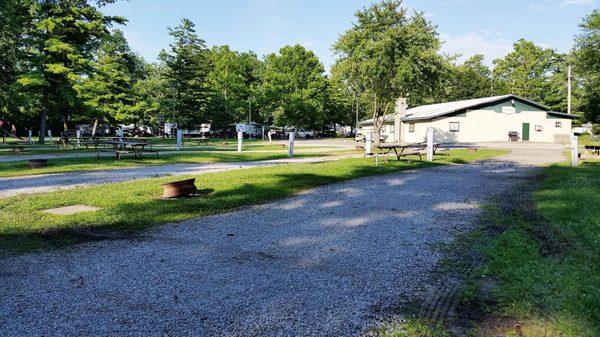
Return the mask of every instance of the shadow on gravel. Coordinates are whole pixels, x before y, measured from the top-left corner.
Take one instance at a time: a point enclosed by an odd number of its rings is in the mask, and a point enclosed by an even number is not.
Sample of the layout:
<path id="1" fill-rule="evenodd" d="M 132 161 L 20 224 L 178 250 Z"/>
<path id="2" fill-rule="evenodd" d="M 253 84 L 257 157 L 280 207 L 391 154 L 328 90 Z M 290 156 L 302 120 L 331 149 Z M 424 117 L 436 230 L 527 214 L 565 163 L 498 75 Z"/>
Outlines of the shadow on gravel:
<path id="1" fill-rule="evenodd" d="M 69 217 L 59 226 L 43 230 L 30 230 L 25 223 L 19 224 L 19 228 L 5 227 L 0 235 L 0 247 L 4 250 L 28 251 L 34 249 L 48 247 L 62 247 L 82 242 L 135 237 L 140 230 L 170 222 L 176 222 L 198 217 L 230 211 L 240 207 L 261 204 L 272 200 L 288 197 L 301 190 L 367 176 L 397 172 L 403 170 L 434 166 L 438 164 L 419 162 L 410 164 L 387 165 L 358 167 L 341 175 L 326 172 L 277 174 L 267 177 L 258 177 L 254 183 L 249 183 L 230 188 L 217 189 L 198 197 L 163 200 L 158 192 L 160 182 L 150 186 L 142 184 L 128 183 L 126 188 L 131 196 L 122 197 L 124 202 L 108 206 L 98 205 L 102 210 L 93 214 Z M 86 198 L 99 197 L 103 199 L 103 195 L 86 197 L 84 192 L 75 199 L 83 199 L 75 203 L 86 203 Z M 156 196 L 148 197 L 149 191 Z M 63 199 L 64 203 L 75 202 Z"/>

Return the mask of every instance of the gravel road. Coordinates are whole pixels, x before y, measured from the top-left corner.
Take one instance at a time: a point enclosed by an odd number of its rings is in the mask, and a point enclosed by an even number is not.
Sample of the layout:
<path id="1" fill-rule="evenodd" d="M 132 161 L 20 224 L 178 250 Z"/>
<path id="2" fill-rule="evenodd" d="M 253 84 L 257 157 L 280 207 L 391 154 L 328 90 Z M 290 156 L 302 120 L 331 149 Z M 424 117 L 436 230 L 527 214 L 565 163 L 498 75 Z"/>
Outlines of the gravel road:
<path id="1" fill-rule="evenodd" d="M 154 166 L 144 166 L 96 171 L 85 171 L 4 178 L 0 178 L 0 198 L 8 197 L 23 194 L 41 193 L 56 190 L 63 190 L 83 186 L 119 182 L 130 180 L 174 175 L 201 174 L 211 172 L 286 164 L 295 163 L 322 162 L 336 160 L 346 156 L 333 156 L 329 157 L 314 157 L 258 161 L 200 164 L 174 164 Z"/>
<path id="2" fill-rule="evenodd" d="M 483 200 L 530 176 L 533 171 L 530 167 L 509 162 L 514 156 L 508 155 L 501 161 L 487 161 L 474 164 L 439 167 L 365 178 L 320 187 L 287 199 L 223 214 L 162 226 L 131 239 L 94 242 L 63 249 L 10 257 L 0 260 L 0 336 L 88 336 L 105 335 L 128 336 L 347 336 L 360 335 L 388 316 L 405 296 L 420 290 L 424 281 L 441 257 L 435 245 L 453 240 L 454 234 L 470 230 Z"/>

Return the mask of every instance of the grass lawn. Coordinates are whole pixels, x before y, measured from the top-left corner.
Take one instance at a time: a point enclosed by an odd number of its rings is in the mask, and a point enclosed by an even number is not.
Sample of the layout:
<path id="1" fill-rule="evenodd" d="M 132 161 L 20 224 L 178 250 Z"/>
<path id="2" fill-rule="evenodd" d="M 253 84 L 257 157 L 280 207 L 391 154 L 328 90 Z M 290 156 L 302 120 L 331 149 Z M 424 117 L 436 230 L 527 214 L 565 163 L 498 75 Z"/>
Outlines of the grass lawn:
<path id="1" fill-rule="evenodd" d="M 235 151 L 202 151 L 162 154 L 158 158 L 154 155 L 150 154 L 145 154 L 143 159 L 136 159 L 129 156 L 125 157 L 121 160 L 117 160 L 112 157 L 89 157 L 49 159 L 46 167 L 31 169 L 27 167 L 28 161 L 17 161 L 0 163 L 0 177 L 9 177 L 55 173 L 61 173 L 88 170 L 106 170 L 147 165 L 159 165 L 189 163 L 187 164 L 198 163 L 231 162 L 265 160 L 287 158 L 289 153 L 281 148 L 276 151 L 254 152 L 245 152 L 239 153 Z M 295 150 L 294 157 L 324 156 L 348 154 L 354 151 L 326 151 L 322 153 L 309 151 Z"/>
<path id="2" fill-rule="evenodd" d="M 591 135 L 589 134 L 583 134 L 578 136 L 578 143 L 580 146 L 589 145 L 600 145 L 600 141 L 591 141 Z"/>
<path id="3" fill-rule="evenodd" d="M 31 145 L 23 142 L 17 142 L 13 140 L 5 144 L 0 144 L 0 156 L 14 156 L 38 154 L 55 154 L 64 153 L 68 154 L 79 153 L 94 153 L 98 151 L 93 148 L 86 149 L 83 145 L 80 149 L 70 147 L 66 149 L 49 144 L 42 145 L 38 144 Z M 237 139 L 222 139 L 214 138 L 201 143 L 196 139 L 189 140 L 184 138 L 183 145 L 185 151 L 202 151 L 206 150 L 233 151 L 237 149 Z M 157 137 L 151 138 L 135 138 L 137 139 L 152 144 L 153 149 L 159 151 L 173 151 L 176 147 L 176 140 L 171 138 L 162 139 Z M 280 150 L 284 147 L 259 139 L 244 139 L 243 144 L 244 150 Z M 20 146 L 24 148 L 24 152 L 13 152 L 13 146 Z M 296 143 L 296 148 L 315 148 L 315 146 L 304 146 L 300 143 Z M 330 148 L 333 146 L 319 146 L 319 148 Z"/>
<path id="4" fill-rule="evenodd" d="M 375 166 L 373 159 L 354 158 L 315 164 L 296 164 L 213 173 L 195 176 L 197 186 L 206 192 L 205 196 L 175 200 L 162 200 L 160 184 L 187 178 L 183 176 L 139 180 L 40 194 L 17 196 L 0 200 L 0 247 L 9 250 L 24 251 L 37 248 L 80 242 L 98 235 L 120 233 L 131 233 L 152 226 L 230 210 L 240 206 L 262 203 L 269 200 L 285 197 L 304 189 L 374 174 L 381 174 L 454 162 L 463 162 L 491 157 L 507 153 L 502 150 L 481 150 L 474 152 L 463 150 L 452 150 L 443 155 L 436 156 L 437 163 L 396 161 Z M 77 204 L 101 207 L 101 211 L 65 216 L 50 215 L 40 210 Z"/>
<path id="5" fill-rule="evenodd" d="M 536 212 L 542 217 L 540 221 L 533 221 L 525 216 L 509 217 L 500 215 L 498 221 L 509 229 L 485 247 L 490 259 L 484 273 L 499 278 L 500 284 L 494 294 L 501 314 L 516 318 L 522 322 L 522 336 L 560 336 L 585 337 L 600 336 L 600 162 L 587 162 L 576 168 L 558 165 L 546 168 L 544 172 L 547 177 L 535 192 L 533 198 Z M 508 336 L 516 335 L 513 330 Z"/>

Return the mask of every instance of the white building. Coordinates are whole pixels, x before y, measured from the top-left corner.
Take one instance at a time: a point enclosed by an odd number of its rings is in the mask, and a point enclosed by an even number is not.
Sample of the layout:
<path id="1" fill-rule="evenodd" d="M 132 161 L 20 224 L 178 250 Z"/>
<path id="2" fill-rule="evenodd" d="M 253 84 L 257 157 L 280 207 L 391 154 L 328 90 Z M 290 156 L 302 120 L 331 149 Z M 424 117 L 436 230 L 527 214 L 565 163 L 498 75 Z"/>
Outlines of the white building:
<path id="1" fill-rule="evenodd" d="M 515 95 L 505 95 L 467 100 L 427 105 L 406 109 L 406 99 L 399 99 L 396 103 L 395 114 L 384 116 L 384 124 L 381 130 L 381 135 L 384 142 L 409 143 L 417 143 L 426 141 L 426 133 L 429 126 L 434 128 L 434 142 L 443 143 L 454 143 L 508 141 L 510 132 L 516 133 L 519 141 L 562 143 L 568 142 L 571 129 L 571 122 L 575 116 L 559 112 L 555 112 L 540 104 L 522 98 Z M 363 136 L 373 131 L 373 119 L 359 123 L 359 133 Z"/>

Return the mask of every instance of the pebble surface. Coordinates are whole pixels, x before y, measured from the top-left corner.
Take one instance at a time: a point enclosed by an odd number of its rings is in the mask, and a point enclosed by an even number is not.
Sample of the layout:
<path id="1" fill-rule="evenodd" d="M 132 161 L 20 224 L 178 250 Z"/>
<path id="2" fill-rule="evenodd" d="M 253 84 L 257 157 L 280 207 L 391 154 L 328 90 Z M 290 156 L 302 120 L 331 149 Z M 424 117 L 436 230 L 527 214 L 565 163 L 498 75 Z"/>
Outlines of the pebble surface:
<path id="1" fill-rule="evenodd" d="M 228 213 L 167 225 L 142 233 L 139 237 L 82 244 L 64 249 L 7 257 L 0 262 L 0 336 L 90 336 L 105 335 L 128 336 L 350 336 L 363 334 L 380 322 L 389 319 L 390 312 L 407 296 L 423 290 L 423 282 L 434 270 L 441 257 L 436 244 L 452 241 L 454 234 L 470 230 L 480 210 L 478 204 L 532 174 L 534 170 L 508 162 L 489 161 L 473 164 L 438 167 L 363 178 L 316 188 L 293 197 Z"/>

